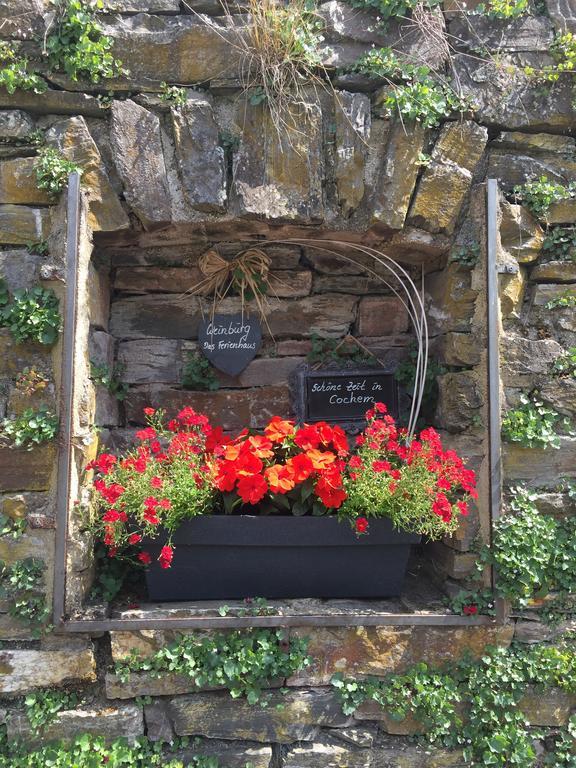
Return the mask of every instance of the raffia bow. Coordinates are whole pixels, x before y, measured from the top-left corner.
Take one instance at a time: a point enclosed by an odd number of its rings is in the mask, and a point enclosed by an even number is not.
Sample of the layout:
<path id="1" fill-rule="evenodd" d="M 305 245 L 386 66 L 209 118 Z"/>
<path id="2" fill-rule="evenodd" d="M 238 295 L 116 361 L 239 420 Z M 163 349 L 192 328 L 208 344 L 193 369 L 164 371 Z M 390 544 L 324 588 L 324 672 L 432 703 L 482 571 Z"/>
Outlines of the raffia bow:
<path id="1" fill-rule="evenodd" d="M 198 266 L 205 278 L 186 292 L 196 295 L 213 295 L 212 317 L 217 307 L 233 287 L 240 292 L 242 312 L 247 301 L 254 300 L 262 320 L 266 325 L 272 337 L 272 334 L 266 318 L 266 312 L 270 305 L 265 295 L 270 286 L 270 271 L 271 259 L 263 250 L 252 248 L 243 252 L 233 260 L 227 261 L 216 250 L 209 250 L 199 259 Z"/>

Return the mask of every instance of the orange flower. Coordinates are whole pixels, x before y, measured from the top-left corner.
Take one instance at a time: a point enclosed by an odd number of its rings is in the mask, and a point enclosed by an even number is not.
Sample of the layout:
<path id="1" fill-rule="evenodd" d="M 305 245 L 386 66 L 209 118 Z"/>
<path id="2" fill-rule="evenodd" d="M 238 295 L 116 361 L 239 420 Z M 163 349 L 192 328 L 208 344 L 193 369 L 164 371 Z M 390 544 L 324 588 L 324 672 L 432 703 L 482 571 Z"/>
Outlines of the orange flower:
<path id="1" fill-rule="evenodd" d="M 305 481 L 312 473 L 314 469 L 311 459 L 305 454 L 301 453 L 289 459 L 286 463 L 287 468 L 293 478 L 297 483 Z"/>
<path id="2" fill-rule="evenodd" d="M 271 458 L 274 454 L 271 441 L 267 438 L 259 435 L 248 437 L 247 444 L 254 455 L 260 458 Z"/>
<path id="3" fill-rule="evenodd" d="M 278 493 L 282 494 L 286 493 L 294 488 L 295 482 L 292 474 L 286 465 L 275 464 L 271 467 L 267 468 L 265 472 L 265 476 L 273 493 Z"/>
<path id="4" fill-rule="evenodd" d="M 322 451 L 315 449 L 306 451 L 306 456 L 311 460 L 313 468 L 316 470 L 323 470 L 329 467 L 336 459 L 335 454 L 327 451 Z"/>
<path id="5" fill-rule="evenodd" d="M 293 434 L 294 430 L 294 422 L 288 420 L 284 420 L 278 416 L 274 416 L 264 430 L 264 433 L 269 440 L 280 443 Z"/>

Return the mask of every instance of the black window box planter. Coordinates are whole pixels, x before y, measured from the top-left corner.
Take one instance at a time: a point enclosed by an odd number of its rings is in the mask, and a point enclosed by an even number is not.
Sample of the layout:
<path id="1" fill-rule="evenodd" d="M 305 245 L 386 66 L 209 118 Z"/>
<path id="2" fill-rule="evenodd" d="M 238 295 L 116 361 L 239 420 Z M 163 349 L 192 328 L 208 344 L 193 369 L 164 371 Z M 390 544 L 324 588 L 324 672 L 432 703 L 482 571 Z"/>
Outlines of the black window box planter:
<path id="1" fill-rule="evenodd" d="M 420 541 L 420 536 L 396 530 L 388 519 L 370 520 L 369 533 L 358 537 L 348 522 L 339 522 L 335 517 L 201 516 L 183 523 L 173 536 L 174 558 L 170 569 L 162 569 L 156 560 L 163 542 L 156 540 L 147 545 L 153 560 L 146 573 L 149 598 L 154 601 L 178 601 L 212 599 L 240 599 L 248 597 L 281 598 L 385 598 L 399 595 L 402 589 L 411 545 Z"/>

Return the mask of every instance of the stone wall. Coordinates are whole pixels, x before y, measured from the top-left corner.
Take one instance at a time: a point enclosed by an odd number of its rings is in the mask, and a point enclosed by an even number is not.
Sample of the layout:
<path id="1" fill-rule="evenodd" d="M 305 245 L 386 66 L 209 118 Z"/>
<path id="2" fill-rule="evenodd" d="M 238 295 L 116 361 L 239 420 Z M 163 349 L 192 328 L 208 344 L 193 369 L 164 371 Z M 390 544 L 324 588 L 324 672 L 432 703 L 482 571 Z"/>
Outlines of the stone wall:
<path id="1" fill-rule="evenodd" d="M 50 85 L 44 94 L 0 91 L 0 273 L 12 291 L 41 283 L 64 297 L 65 202 L 56 205 L 36 186 L 34 147 L 25 140 L 34 129 L 44 130 L 46 142 L 83 167 L 83 221 L 81 247 L 81 308 L 78 337 L 73 501 L 83 499 L 78 487 L 83 467 L 103 443 L 124 445 L 146 404 L 177 406 L 185 397 L 232 430 L 290 408 L 286 379 L 309 351 L 311 333 L 340 338 L 350 329 L 390 367 L 405 355 L 411 334 L 405 313 L 377 280 L 301 244 L 270 245 L 278 298 L 269 317 L 276 344 L 267 338 L 261 353 L 236 381 L 222 377 L 218 393 L 184 393 L 179 386 L 186 353 L 195 348 L 198 299 L 181 300 L 182 289 L 198 283 L 197 259 L 211 246 L 230 256 L 248 239 L 324 238 L 370 244 L 402 262 L 424 284 L 434 357 L 448 369 L 438 380 L 439 396 L 435 421 L 448 441 L 469 457 L 480 478 L 479 508 L 455 538 L 435 546 L 434 561 L 448 593 L 472 570 L 474 537 L 489 535 L 487 456 L 485 245 L 485 178 L 496 177 L 504 193 L 537 174 L 562 182 L 576 181 L 572 84 L 566 77 L 550 87 L 502 87 L 498 71 L 461 54 L 454 59 L 457 77 L 474 104 L 469 114 L 427 130 L 382 117 L 376 109 L 381 83 L 334 71 L 334 93 L 310 93 L 300 133 L 280 149 L 265 107 L 245 101 L 234 42 L 247 20 L 240 14 L 234 27 L 220 19 L 217 1 L 185 4 L 207 16 L 186 12 L 177 0 L 106 0 L 102 22 L 131 75 L 105 84 L 78 83 L 49 72 L 32 39 L 43 34 L 47 21 L 43 0 L 4 0 L 1 37 L 19 42 Z M 168 738 L 174 733 L 201 736 L 203 751 L 221 756 L 224 765 L 312 767 L 333 765 L 425 768 L 463 764 L 460 755 L 422 749 L 407 741 L 401 727 L 373 713 L 359 719 L 343 717 L 327 684 L 332 671 L 382 675 L 421 660 L 438 663 L 469 650 L 479 654 L 487 644 L 545 640 L 555 634 L 528 613 L 501 626 L 306 629 L 320 667 L 291 681 L 284 711 L 251 709 L 219 692 L 194 692 L 177 680 L 136 680 L 124 685 L 107 673 L 111 659 L 121 659 L 130 647 L 153 649 L 168 638 L 159 631 L 113 632 L 103 636 L 44 634 L 41 639 L 9 613 L 9 601 L 0 601 L 0 691 L 10 712 L 9 735 L 31 737 L 17 697 L 37 687 L 75 687 L 85 692 L 85 704 L 58 717 L 46 738 L 91 730 L 113 736 Z M 576 281 L 573 267 L 542 258 L 543 229 L 526 208 L 501 198 L 499 251 L 502 324 L 502 385 L 506 408 L 517 403 L 520 390 L 539 388 L 544 399 L 565 414 L 574 414 L 574 385 L 549 378 L 549 366 L 563 350 L 576 344 L 573 309 L 544 310 L 549 299 Z M 42 588 L 50 605 L 54 557 L 56 441 L 27 452 L 0 446 L 0 509 L 8 518 L 26 518 L 27 530 L 17 541 L 0 536 L 0 559 L 7 563 L 35 556 L 47 564 Z M 480 44 L 516 63 L 548 62 L 553 32 L 576 27 L 566 3 L 548 0 L 549 15 L 526 17 L 507 22 L 472 15 L 465 26 L 445 2 L 444 20 L 466 51 Z M 61 346 L 17 345 L 6 328 L 0 328 L 1 371 L 0 415 L 15 415 L 31 405 L 59 409 Z M 437 55 L 415 27 L 394 22 L 386 33 L 374 27 L 374 18 L 336 1 L 319 8 L 327 23 L 322 60 L 334 69 L 351 63 L 373 45 L 394 44 L 432 59 Z M 576 475 L 576 439 L 565 436 L 560 452 L 504 447 L 505 485 L 522 481 L 537 488 L 542 509 L 560 514 L 574 512 L 567 497 L 557 490 L 557 477 Z M 76 610 L 88 590 L 91 576 L 90 545 L 80 507 L 71 515 L 68 608 Z M 89 380 L 89 361 L 110 366 L 120 362 L 129 391 L 123 404 Z M 14 385 L 27 365 L 44 372 L 49 386 L 29 400 Z M 176 109 L 157 97 L 162 81 L 187 87 L 186 105 Z M 450 259 L 451 253 L 478 245 L 480 260 L 473 270 Z M 575 224 L 575 206 L 553 207 L 550 222 Z M 35 256 L 25 246 L 48 238 L 49 255 Z M 143 709 L 133 702 L 138 695 L 153 697 Z M 574 702 L 567 702 L 559 718 L 564 721 Z"/>

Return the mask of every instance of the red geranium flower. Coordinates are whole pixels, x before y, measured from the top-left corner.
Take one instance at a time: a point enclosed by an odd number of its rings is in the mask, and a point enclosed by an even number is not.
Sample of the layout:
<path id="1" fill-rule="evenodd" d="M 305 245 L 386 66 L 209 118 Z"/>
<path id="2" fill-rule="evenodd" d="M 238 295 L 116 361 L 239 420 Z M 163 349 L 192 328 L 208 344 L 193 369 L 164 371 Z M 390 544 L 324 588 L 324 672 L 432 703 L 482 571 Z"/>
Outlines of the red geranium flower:
<path id="1" fill-rule="evenodd" d="M 143 564 L 148 565 L 151 563 L 151 557 L 149 553 L 145 551 L 143 551 L 138 554 L 138 558 Z"/>
<path id="2" fill-rule="evenodd" d="M 157 489 L 162 488 L 163 483 L 162 478 L 158 476 L 155 476 L 151 478 L 150 483 L 151 487 L 155 488 Z"/>
<path id="3" fill-rule="evenodd" d="M 478 606 L 474 604 L 470 604 L 463 606 L 463 614 L 468 616 L 475 615 L 478 613 Z"/>
<path id="4" fill-rule="evenodd" d="M 358 517 L 355 522 L 355 525 L 357 533 L 362 534 L 366 532 L 369 526 L 368 520 L 364 517 Z"/>
<path id="5" fill-rule="evenodd" d="M 143 409 L 144 414 L 148 416 L 153 416 L 155 413 L 156 412 L 154 408 L 150 407 L 147 407 Z"/>
<path id="6" fill-rule="evenodd" d="M 160 555 L 158 559 L 161 567 L 164 569 L 170 568 L 173 557 L 173 551 L 171 547 L 165 544 L 162 549 Z"/>
<path id="7" fill-rule="evenodd" d="M 244 476 L 238 482 L 237 491 L 239 496 L 245 503 L 254 505 L 258 503 L 264 496 L 268 490 L 268 485 L 265 479 L 259 474 Z"/>

